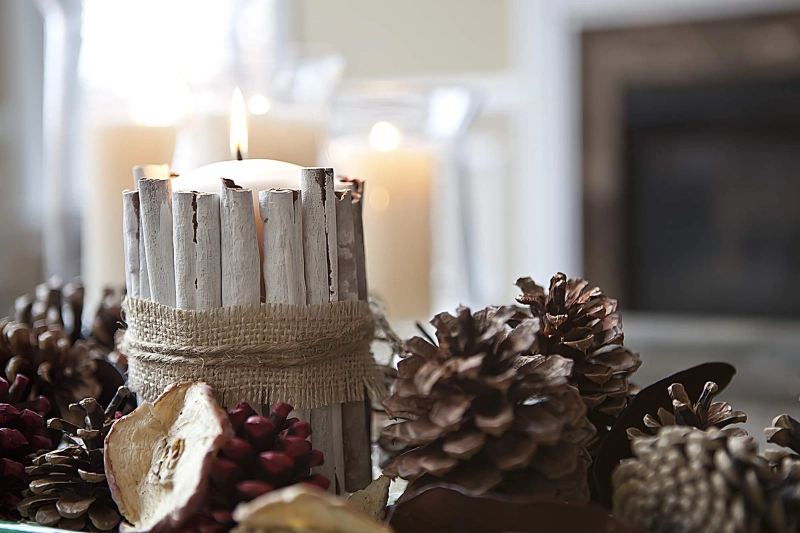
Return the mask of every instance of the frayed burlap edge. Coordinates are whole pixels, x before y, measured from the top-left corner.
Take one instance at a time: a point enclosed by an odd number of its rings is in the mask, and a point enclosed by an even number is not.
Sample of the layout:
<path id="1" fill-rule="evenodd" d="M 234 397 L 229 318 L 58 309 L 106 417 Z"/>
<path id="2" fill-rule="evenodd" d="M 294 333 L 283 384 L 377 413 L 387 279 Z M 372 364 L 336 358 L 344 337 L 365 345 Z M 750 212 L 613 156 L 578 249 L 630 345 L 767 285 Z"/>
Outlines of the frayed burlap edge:
<path id="1" fill-rule="evenodd" d="M 331 404 L 363 400 L 368 392 L 373 398 L 385 395 L 384 386 L 370 350 L 370 343 L 374 334 L 374 321 L 367 302 L 340 302 L 312 305 L 268 304 L 229 307 L 203 311 L 181 310 L 128 296 L 123 303 L 128 328 L 118 347 L 128 358 L 128 380 L 130 388 L 147 401 L 153 401 L 170 384 L 182 381 L 204 381 L 214 388 L 218 400 L 225 406 L 245 401 L 255 404 L 272 404 L 284 400 L 299 409 L 309 409 Z"/>

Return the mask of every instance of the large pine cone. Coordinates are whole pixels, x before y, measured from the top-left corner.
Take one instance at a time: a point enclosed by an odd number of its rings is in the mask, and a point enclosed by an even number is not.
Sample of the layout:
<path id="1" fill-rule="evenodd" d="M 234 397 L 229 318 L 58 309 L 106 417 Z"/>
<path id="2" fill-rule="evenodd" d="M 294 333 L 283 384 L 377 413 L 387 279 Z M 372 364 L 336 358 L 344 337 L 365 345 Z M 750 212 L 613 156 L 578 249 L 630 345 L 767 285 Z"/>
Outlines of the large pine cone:
<path id="1" fill-rule="evenodd" d="M 79 427 L 65 420 L 55 419 L 48 420 L 48 427 L 63 432 L 65 447 L 36 457 L 26 471 L 30 477 L 29 489 L 24 500 L 18 506 L 19 512 L 41 525 L 73 530 L 94 531 L 109 531 L 115 528 L 121 519 L 106 480 L 104 464 L 104 440 L 129 394 L 125 387 L 119 387 L 111 402 L 104 410 L 94 398 L 88 398 L 69 407 L 72 411 L 81 413 L 85 422 Z"/>
<path id="2" fill-rule="evenodd" d="M 445 312 L 434 317 L 438 346 L 418 337 L 406 341 L 406 349 L 411 355 L 398 364 L 398 379 L 384 405 L 390 417 L 406 419 L 384 429 L 383 434 L 388 440 L 416 447 L 394 459 L 383 471 L 388 475 L 411 479 L 426 475 L 458 484 L 476 493 L 494 491 L 518 494 L 534 494 L 574 501 L 589 499 L 586 474 L 590 461 L 585 446 L 594 436 L 594 429 L 586 417 L 586 409 L 577 390 L 567 383 L 574 363 L 560 356 L 524 355 L 535 352 L 540 323 L 538 319 L 526 319 L 512 331 L 507 323 L 517 311 L 512 307 L 488 308 L 474 314 L 462 306 L 455 317 Z"/>
<path id="3" fill-rule="evenodd" d="M 212 468 L 210 490 L 205 514 L 196 516 L 184 530 L 191 531 L 199 530 L 205 533 L 227 531 L 235 525 L 232 516 L 236 506 L 276 489 L 299 483 L 311 484 L 326 490 L 331 482 L 321 474 L 311 474 L 311 468 L 321 466 L 325 460 L 321 451 L 313 450 L 309 438 L 312 433 L 310 423 L 287 417 L 294 407 L 285 403 L 276 404 L 267 417 L 259 416 L 251 406 L 243 402 L 227 413 L 236 435 L 224 445 Z"/>
<path id="4" fill-rule="evenodd" d="M 9 387 L 9 383 L 0 377 L 0 520 L 15 520 L 20 518 L 16 508 L 27 485 L 28 477 L 24 467 L 30 464 L 34 453 L 53 449 L 52 443 L 46 434 L 44 418 L 39 414 L 48 410 L 47 399 L 38 398 L 30 402 L 21 401 L 22 394 L 27 386 L 27 378 L 19 374 Z"/>
<path id="5" fill-rule="evenodd" d="M 673 409 L 672 413 L 660 407 L 656 416 L 645 415 L 643 422 L 650 434 L 643 432 L 637 428 L 628 428 L 627 433 L 630 438 L 649 436 L 657 433 L 660 428 L 673 425 L 689 426 L 704 430 L 714 428 L 723 430 L 730 436 L 745 436 L 748 434 L 741 428 L 730 425 L 747 422 L 747 415 L 742 411 L 734 411 L 731 405 L 726 402 L 712 402 L 719 389 L 717 384 L 709 381 L 705 385 L 696 403 L 691 401 L 682 384 L 676 383 L 669 386 L 668 390 L 672 403 Z"/>
<path id="6" fill-rule="evenodd" d="M 25 397 L 45 396 L 50 402 L 51 409 L 47 417 L 70 417 L 68 406 L 84 398 L 93 397 L 105 404 L 111 400 L 117 388 L 123 384 L 123 376 L 106 359 L 114 344 L 108 347 L 108 339 L 113 337 L 118 326 L 110 325 L 116 320 L 109 317 L 115 313 L 113 293 L 108 292 L 100 309 L 92 335 L 87 338 L 81 337 L 80 314 L 83 307 L 83 288 L 75 282 L 62 288 L 52 282 L 38 286 L 35 295 L 17 298 L 13 317 L 0 321 L 0 362 L 4 363 L 0 371 L 11 382 L 18 373 L 32 377 Z"/>
<path id="7" fill-rule="evenodd" d="M 613 474 L 615 514 L 621 519 L 650 532 L 701 533 L 761 532 L 780 533 L 797 532 L 800 495 L 797 484 L 800 479 L 800 463 L 787 458 L 778 468 L 772 468 L 765 458 L 758 455 L 756 445 L 750 437 L 730 435 L 715 429 L 704 431 L 684 426 L 663 427 L 654 437 L 633 439 L 632 447 L 636 458 L 623 461 Z"/>
<path id="8" fill-rule="evenodd" d="M 517 299 L 520 303 L 528 305 L 533 316 L 541 320 L 542 326 L 539 332 L 539 350 L 546 355 L 557 354 L 575 361 L 571 383 L 577 386 L 589 411 L 589 418 L 601 432 L 613 424 L 626 405 L 629 392 L 629 378 L 641 365 L 639 354 L 625 347 L 621 317 L 617 312 L 617 301 L 607 297 L 599 287 L 590 287 L 587 281 L 579 278 L 569 279 L 562 273 L 558 273 L 551 280 L 548 294 L 529 278 L 521 278 L 516 282 L 524 294 Z"/>

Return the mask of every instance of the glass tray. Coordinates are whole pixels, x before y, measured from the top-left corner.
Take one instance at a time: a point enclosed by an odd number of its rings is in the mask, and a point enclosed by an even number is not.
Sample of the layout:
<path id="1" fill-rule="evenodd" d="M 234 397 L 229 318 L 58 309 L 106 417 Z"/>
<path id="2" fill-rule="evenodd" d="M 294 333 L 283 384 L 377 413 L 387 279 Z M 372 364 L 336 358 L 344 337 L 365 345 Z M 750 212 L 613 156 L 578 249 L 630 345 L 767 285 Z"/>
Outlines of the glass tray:
<path id="1" fill-rule="evenodd" d="M 0 521 L 0 533 L 25 532 L 31 533 L 64 532 L 65 530 L 43 527 L 29 523 L 21 523 Z"/>

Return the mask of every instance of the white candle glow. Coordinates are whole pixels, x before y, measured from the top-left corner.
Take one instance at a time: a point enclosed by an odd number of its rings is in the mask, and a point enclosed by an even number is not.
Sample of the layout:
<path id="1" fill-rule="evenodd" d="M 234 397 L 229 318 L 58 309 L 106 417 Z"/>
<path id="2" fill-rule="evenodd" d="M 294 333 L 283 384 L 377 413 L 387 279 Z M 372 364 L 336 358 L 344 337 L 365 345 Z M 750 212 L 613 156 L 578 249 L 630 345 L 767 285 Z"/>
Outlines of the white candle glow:
<path id="1" fill-rule="evenodd" d="M 257 226 L 260 235 L 261 221 L 259 215 L 259 192 L 277 188 L 298 188 L 301 167 L 284 161 L 260 159 L 223 161 L 209 164 L 180 175 L 172 180 L 173 191 L 219 192 L 222 178 L 233 180 L 240 187 L 252 190 Z M 237 87 L 233 95 L 231 113 L 230 146 L 232 157 L 246 157 L 248 146 L 248 132 L 244 102 L 241 92 Z"/>

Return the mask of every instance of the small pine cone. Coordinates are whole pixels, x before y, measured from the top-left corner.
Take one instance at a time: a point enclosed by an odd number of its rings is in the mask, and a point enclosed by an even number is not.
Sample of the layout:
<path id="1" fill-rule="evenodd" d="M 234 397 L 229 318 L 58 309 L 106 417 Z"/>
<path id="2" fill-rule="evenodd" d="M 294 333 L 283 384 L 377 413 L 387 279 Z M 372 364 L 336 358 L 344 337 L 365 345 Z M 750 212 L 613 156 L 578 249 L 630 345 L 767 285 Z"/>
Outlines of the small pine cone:
<path id="1" fill-rule="evenodd" d="M 103 296 L 101 304 L 96 313 L 92 323 L 90 339 L 96 342 L 110 352 L 114 350 L 117 332 L 124 328 L 124 323 L 122 319 L 122 310 L 121 306 L 122 302 L 123 294 L 107 287 L 103 292 Z"/>
<path id="2" fill-rule="evenodd" d="M 82 428 L 62 419 L 52 419 L 48 421 L 48 427 L 62 432 L 66 446 L 35 458 L 32 465 L 26 468 L 30 481 L 26 497 L 18 506 L 19 513 L 35 521 L 40 525 L 80 531 L 108 531 L 114 529 L 120 521 L 120 516 L 106 480 L 104 464 L 104 441 L 129 394 L 125 387 L 119 387 L 115 396 L 104 410 L 94 398 L 88 398 L 70 406 L 70 410 L 80 414 L 85 419 Z"/>
<path id="3" fill-rule="evenodd" d="M 797 531 L 800 494 L 797 484 L 800 479 L 800 463 L 786 460 L 780 469 L 772 468 L 764 457 L 758 455 L 756 443 L 748 436 L 734 436 L 715 429 L 704 431 L 684 426 L 670 426 L 660 430 L 656 436 L 634 439 L 632 445 L 635 457 L 622 462 L 613 473 L 614 497 L 614 512 L 621 519 L 650 532 L 710 533 L 749 532 L 785 533 Z"/>
<path id="4" fill-rule="evenodd" d="M 532 494 L 573 501 L 585 501 L 588 497 L 586 473 L 590 462 L 585 445 L 594 437 L 594 428 L 585 416 L 586 409 L 577 390 L 568 384 L 574 362 L 560 356 L 524 355 L 534 352 L 540 323 L 537 319 L 526 319 L 512 331 L 507 322 L 517 313 L 513 307 L 489 308 L 473 314 L 468 308 L 460 307 L 456 317 L 444 312 L 433 319 L 438 346 L 416 336 L 405 343 L 410 355 L 398 364 L 398 379 L 384 405 L 388 416 L 405 420 L 385 428 L 382 433 L 386 439 L 414 448 L 393 460 L 384 471 L 386 475 L 412 479 L 425 475 L 458 484 L 475 493 L 491 491 L 519 494 Z"/>
<path id="5" fill-rule="evenodd" d="M 0 378 L 0 520 L 18 520 L 17 504 L 22 500 L 22 494 L 27 486 L 28 477 L 24 468 L 31 463 L 33 453 L 52 450 L 53 446 L 45 431 L 45 421 L 39 413 L 47 411 L 48 407 L 47 400 L 43 398 L 37 398 L 30 402 L 21 402 L 21 397 L 28 384 L 26 376 L 18 375 L 11 387 L 5 379 Z"/>
<path id="6" fill-rule="evenodd" d="M 235 434 L 222 448 L 211 471 L 211 481 L 206 514 L 196 516 L 185 529 L 207 533 L 229 530 L 234 524 L 232 514 L 237 505 L 251 500 L 272 490 L 300 483 L 312 484 L 326 490 L 331 483 L 325 476 L 311 473 L 311 469 L 323 465 L 324 459 L 322 452 L 313 449 L 309 438 L 312 432 L 310 424 L 295 418 L 287 418 L 294 407 L 285 403 L 276 404 L 267 417 L 259 416 L 251 406 L 244 402 L 229 411 L 228 415 Z"/>
<path id="7" fill-rule="evenodd" d="M 551 280 L 548 294 L 529 278 L 521 278 L 516 283 L 524 294 L 517 301 L 530 307 L 531 314 L 542 321 L 542 328 L 539 333 L 539 348 L 544 355 L 557 354 L 575 361 L 571 383 L 577 386 L 589 411 L 589 417 L 601 433 L 613 424 L 626 405 L 629 392 L 629 378 L 641 365 L 640 355 L 623 346 L 624 337 L 621 317 L 617 312 L 617 301 L 607 297 L 599 287 L 589 288 L 588 282 L 582 279 L 568 279 L 564 273 L 558 273 Z"/>
<path id="8" fill-rule="evenodd" d="M 123 381 L 122 375 L 104 358 L 107 352 L 104 348 L 98 350 L 95 343 L 89 340 L 80 339 L 73 343 L 68 332 L 59 323 L 36 320 L 33 326 L 18 321 L 7 321 L 0 334 L 0 353 L 4 350 L 11 355 L 5 367 L 5 375 L 12 381 L 18 373 L 33 377 L 28 392 L 29 397 L 41 395 L 49 399 L 51 411 L 46 414 L 50 417 L 70 417 L 68 406 L 84 398 L 97 398 L 103 402 L 108 402 Z M 75 424 L 79 420 L 70 420 Z"/>
<path id="9" fill-rule="evenodd" d="M 741 428 L 727 426 L 747 422 L 747 415 L 742 411 L 734 411 L 730 404 L 726 402 L 712 402 L 719 389 L 718 385 L 713 382 L 707 382 L 696 403 L 690 400 L 682 384 L 678 383 L 672 384 L 668 388 L 673 408 L 672 414 L 663 408 L 658 409 L 657 418 L 649 414 L 644 417 L 644 423 L 650 434 L 643 432 L 637 428 L 627 428 L 628 438 L 645 437 L 656 434 L 659 429 L 666 426 L 689 426 L 703 430 L 712 428 L 721 429 L 731 436 L 744 436 L 748 434 Z"/>

